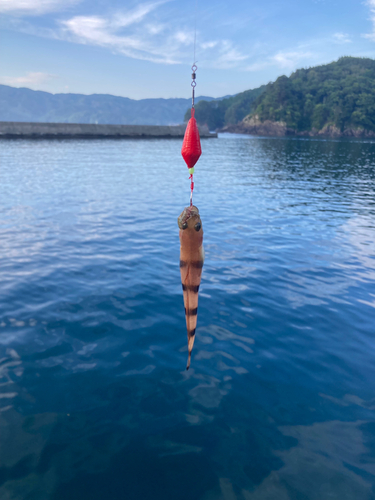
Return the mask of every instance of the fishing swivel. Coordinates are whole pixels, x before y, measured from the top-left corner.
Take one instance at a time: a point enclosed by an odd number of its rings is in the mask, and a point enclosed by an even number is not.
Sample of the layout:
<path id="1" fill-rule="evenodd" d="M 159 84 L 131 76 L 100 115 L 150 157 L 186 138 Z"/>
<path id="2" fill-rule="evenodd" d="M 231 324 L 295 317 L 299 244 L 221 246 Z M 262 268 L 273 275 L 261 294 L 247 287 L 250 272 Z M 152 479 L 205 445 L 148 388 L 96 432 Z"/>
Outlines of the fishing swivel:
<path id="1" fill-rule="evenodd" d="M 197 67 L 195 63 L 194 63 L 191 69 L 192 69 L 192 80 L 191 84 L 192 88 L 192 108 L 196 107 L 195 106 L 195 98 L 196 76 Z"/>

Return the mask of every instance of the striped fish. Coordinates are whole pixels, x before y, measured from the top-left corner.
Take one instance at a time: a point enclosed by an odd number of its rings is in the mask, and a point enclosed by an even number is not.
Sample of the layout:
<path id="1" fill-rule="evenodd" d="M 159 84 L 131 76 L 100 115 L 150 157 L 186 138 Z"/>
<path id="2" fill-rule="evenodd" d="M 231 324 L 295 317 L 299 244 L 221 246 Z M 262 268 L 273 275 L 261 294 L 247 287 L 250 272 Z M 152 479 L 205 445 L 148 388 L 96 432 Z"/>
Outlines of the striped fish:
<path id="1" fill-rule="evenodd" d="M 188 340 L 188 360 L 186 369 L 190 368 L 191 357 L 195 336 L 197 321 L 198 295 L 199 288 L 204 260 L 203 239 L 203 230 L 198 208 L 195 206 L 191 206 L 184 209 L 178 219 L 180 243 L 180 269 L 183 292 Z"/>

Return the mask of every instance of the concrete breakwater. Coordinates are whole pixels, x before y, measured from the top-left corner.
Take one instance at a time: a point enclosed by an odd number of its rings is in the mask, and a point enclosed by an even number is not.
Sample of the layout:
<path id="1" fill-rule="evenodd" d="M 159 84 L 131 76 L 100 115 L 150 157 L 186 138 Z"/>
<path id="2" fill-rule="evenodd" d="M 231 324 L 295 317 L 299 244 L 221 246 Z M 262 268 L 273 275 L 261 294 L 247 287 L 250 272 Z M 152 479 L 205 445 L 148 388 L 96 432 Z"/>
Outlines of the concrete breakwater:
<path id="1" fill-rule="evenodd" d="M 83 138 L 87 139 L 108 138 L 181 138 L 184 136 L 186 125 L 168 126 L 136 125 L 83 124 L 61 123 L 14 122 L 0 122 L 0 138 L 55 138 L 59 139 L 64 138 Z M 217 133 L 210 133 L 208 127 L 199 127 L 201 137 L 217 137 Z"/>

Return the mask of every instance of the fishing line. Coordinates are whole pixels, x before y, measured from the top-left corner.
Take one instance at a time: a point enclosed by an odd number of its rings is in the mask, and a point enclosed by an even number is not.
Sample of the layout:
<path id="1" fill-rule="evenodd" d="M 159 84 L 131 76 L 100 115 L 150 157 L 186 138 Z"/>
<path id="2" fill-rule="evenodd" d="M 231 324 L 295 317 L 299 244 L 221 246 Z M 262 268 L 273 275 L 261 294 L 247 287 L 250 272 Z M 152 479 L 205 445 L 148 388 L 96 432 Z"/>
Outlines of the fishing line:
<path id="1" fill-rule="evenodd" d="M 196 36 L 197 18 L 197 12 L 198 0 L 196 0 L 195 5 L 195 14 L 194 31 L 194 56 L 193 65 L 195 65 L 196 61 Z"/>
<path id="2" fill-rule="evenodd" d="M 191 122 L 192 118 L 195 122 L 194 114 L 195 116 L 195 98 L 196 76 L 197 67 L 196 62 L 196 46 L 197 24 L 197 10 L 198 0 L 196 0 L 195 5 L 194 33 L 193 64 L 191 68 L 192 72 L 192 80 L 191 84 L 192 90 L 192 97 Z M 190 191 L 190 207 L 193 206 L 193 198 L 194 182 L 193 178 L 194 170 L 194 165 L 189 169 Z M 199 148 L 200 148 L 199 133 L 198 133 Z M 200 155 L 200 153 L 198 157 L 194 164 L 195 164 L 198 159 Z M 190 121 L 188 125 L 189 128 Z"/>
<path id="3" fill-rule="evenodd" d="M 193 207 L 193 199 L 194 181 L 193 177 L 194 171 L 194 167 L 201 154 L 201 147 L 198 127 L 195 118 L 195 98 L 196 76 L 197 67 L 195 58 L 196 56 L 196 34 L 197 12 L 197 0 L 196 1 L 195 23 L 194 40 L 194 61 L 191 68 L 192 72 L 192 79 L 191 83 L 192 91 L 192 96 L 191 117 L 187 125 L 182 146 L 181 153 L 186 163 L 189 170 L 190 190 L 190 207 Z"/>

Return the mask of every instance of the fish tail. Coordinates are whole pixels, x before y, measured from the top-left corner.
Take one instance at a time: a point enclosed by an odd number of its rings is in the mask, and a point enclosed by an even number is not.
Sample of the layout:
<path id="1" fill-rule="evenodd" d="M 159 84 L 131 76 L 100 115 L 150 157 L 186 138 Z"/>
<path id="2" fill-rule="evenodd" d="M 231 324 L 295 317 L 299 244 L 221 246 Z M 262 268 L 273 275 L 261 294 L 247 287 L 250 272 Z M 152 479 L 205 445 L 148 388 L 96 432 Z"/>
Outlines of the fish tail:
<path id="1" fill-rule="evenodd" d="M 187 364 L 186 369 L 187 370 L 189 370 L 191 361 L 191 351 L 189 351 Z"/>

